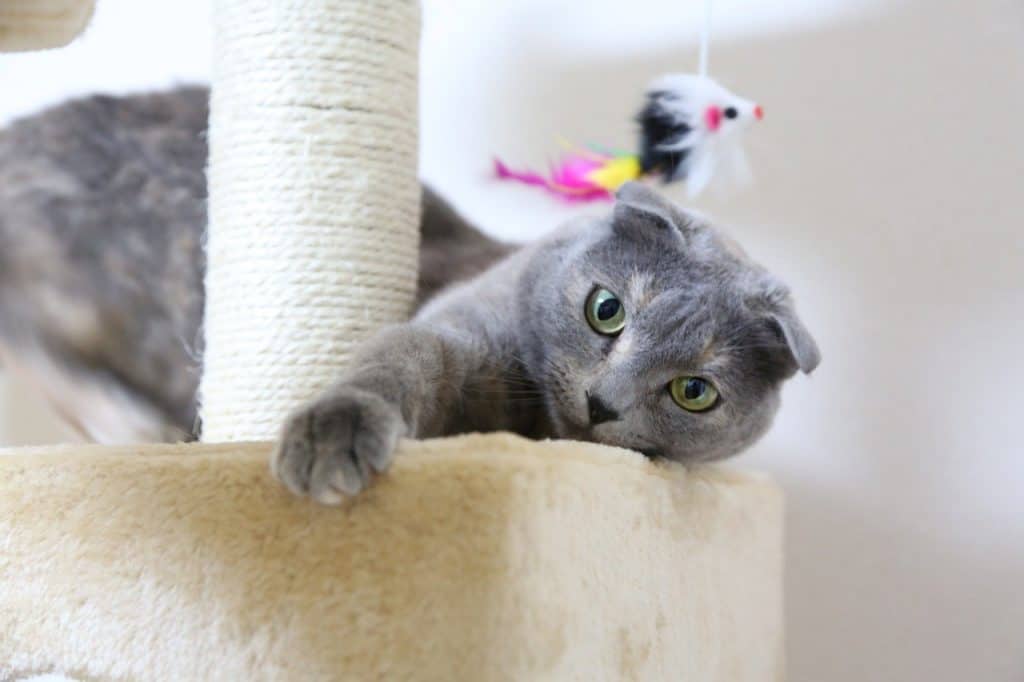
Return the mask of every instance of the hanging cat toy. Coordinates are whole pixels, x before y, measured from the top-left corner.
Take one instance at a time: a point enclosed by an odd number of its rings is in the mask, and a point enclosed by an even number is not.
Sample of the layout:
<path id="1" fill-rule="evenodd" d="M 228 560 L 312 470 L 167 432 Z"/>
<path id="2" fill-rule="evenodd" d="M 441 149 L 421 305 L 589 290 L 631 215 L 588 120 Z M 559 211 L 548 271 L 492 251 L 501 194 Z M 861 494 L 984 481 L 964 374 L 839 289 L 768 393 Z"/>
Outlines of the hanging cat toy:
<path id="1" fill-rule="evenodd" d="M 659 177 L 666 183 L 685 181 L 688 194 L 694 198 L 714 182 L 724 185 L 740 185 L 750 181 L 750 171 L 742 144 L 743 135 L 752 123 L 763 118 L 761 105 L 737 96 L 707 76 L 710 30 L 711 0 L 706 0 L 700 42 L 699 73 L 665 75 L 653 81 L 646 91 L 644 105 L 635 118 L 640 128 L 639 153 L 611 153 L 597 148 L 569 149 L 547 174 L 529 171 L 515 171 L 499 160 L 495 160 L 495 171 L 498 178 L 540 187 L 566 200 L 573 201 L 607 200 L 625 182 L 645 177 Z"/>

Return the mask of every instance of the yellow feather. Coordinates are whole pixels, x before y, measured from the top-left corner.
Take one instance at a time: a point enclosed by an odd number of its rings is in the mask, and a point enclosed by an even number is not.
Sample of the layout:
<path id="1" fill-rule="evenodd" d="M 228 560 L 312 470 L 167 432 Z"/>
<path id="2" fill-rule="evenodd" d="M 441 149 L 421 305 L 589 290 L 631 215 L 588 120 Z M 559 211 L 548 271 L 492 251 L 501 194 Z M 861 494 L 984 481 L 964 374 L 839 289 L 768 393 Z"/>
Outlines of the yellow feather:
<path id="1" fill-rule="evenodd" d="M 614 191 L 627 181 L 634 180 L 640 177 L 641 171 L 639 159 L 633 156 L 615 157 L 602 167 L 590 172 L 587 176 L 588 180 L 609 191 Z"/>

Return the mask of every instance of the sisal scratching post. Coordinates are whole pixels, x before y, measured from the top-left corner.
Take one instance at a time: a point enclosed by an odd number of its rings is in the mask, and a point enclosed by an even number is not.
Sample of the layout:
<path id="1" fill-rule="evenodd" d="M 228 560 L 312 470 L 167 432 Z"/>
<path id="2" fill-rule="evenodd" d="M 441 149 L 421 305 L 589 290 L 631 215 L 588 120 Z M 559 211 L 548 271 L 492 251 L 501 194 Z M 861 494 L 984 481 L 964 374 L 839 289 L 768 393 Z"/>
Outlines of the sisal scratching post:
<path id="1" fill-rule="evenodd" d="M 417 65 L 419 41 L 419 7 L 413 0 L 306 0 L 297 3 L 266 0 L 217 0 L 214 4 L 215 43 L 210 126 L 208 268 L 206 283 L 206 346 L 201 387 L 203 438 L 206 442 L 273 439 L 288 411 L 334 382 L 358 343 L 381 325 L 407 319 L 413 302 L 417 273 L 420 186 L 417 177 Z"/>

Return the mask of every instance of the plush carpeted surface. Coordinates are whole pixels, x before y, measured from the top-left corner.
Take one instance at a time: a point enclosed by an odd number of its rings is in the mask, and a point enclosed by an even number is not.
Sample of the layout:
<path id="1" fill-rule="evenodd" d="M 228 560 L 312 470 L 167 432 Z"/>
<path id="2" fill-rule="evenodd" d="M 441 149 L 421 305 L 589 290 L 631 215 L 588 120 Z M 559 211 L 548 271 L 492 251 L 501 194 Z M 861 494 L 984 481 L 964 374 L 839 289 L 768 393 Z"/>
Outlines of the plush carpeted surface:
<path id="1" fill-rule="evenodd" d="M 94 0 L 3 0 L 0 4 L 0 52 L 43 49 L 63 46 L 75 38 L 85 27 L 93 13 Z"/>
<path id="2" fill-rule="evenodd" d="M 635 453 L 592 444 L 530 441 L 503 433 L 404 443 L 393 470 L 357 499 L 340 508 L 326 508 L 289 496 L 268 475 L 269 444 L 57 448 L 7 451 L 0 455 L 0 681 L 57 671 L 84 680 L 587 680 L 667 680 L 761 682 L 781 679 L 781 494 L 770 480 L 729 470 L 653 464 Z"/>

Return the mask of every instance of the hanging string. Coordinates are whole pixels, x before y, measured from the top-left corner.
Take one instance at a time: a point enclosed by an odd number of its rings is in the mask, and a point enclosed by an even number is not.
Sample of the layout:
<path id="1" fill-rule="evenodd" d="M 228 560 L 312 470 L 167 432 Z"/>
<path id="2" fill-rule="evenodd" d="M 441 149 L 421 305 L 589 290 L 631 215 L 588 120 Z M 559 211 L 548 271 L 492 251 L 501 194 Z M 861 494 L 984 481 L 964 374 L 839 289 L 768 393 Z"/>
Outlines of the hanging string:
<path id="1" fill-rule="evenodd" d="M 703 22 L 701 31 L 699 45 L 699 75 L 702 77 L 707 77 L 708 69 L 708 58 L 711 28 L 711 20 L 713 0 L 705 0 Z"/>

